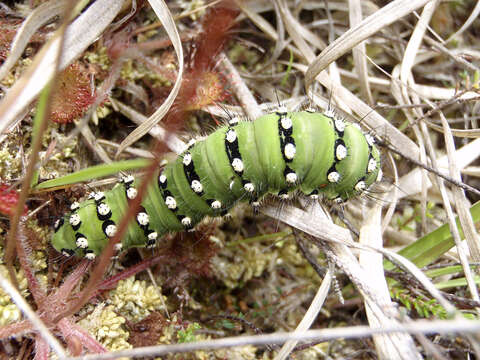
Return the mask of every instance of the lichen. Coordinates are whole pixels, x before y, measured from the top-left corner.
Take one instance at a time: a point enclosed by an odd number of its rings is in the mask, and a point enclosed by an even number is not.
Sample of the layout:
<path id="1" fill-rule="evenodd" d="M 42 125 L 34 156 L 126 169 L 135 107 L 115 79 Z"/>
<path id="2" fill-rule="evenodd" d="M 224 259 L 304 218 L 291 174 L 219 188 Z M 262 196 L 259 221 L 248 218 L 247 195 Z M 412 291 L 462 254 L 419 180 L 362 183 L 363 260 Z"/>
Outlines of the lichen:
<path id="1" fill-rule="evenodd" d="M 162 301 L 161 290 L 154 287 L 153 285 L 147 286 L 146 281 L 135 280 L 133 276 L 125 280 L 119 281 L 117 288 L 111 291 L 108 303 L 113 305 L 118 313 L 124 316 L 129 320 L 135 322 L 141 321 L 153 311 L 164 310 L 164 306 L 165 296 Z"/>

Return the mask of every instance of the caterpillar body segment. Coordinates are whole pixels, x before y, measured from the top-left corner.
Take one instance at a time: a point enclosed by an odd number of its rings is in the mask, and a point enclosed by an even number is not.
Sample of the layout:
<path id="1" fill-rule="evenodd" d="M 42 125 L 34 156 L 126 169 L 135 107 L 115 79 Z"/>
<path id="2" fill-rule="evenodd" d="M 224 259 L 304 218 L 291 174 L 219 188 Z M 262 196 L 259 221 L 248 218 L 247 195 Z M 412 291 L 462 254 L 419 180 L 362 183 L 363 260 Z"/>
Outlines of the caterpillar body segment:
<path id="1" fill-rule="evenodd" d="M 298 190 L 316 200 L 320 194 L 331 200 L 342 202 L 363 192 L 381 176 L 379 152 L 369 135 L 365 135 L 357 126 L 332 116 L 314 112 L 289 112 L 279 111 L 262 116 L 253 122 L 244 121 L 234 122 L 218 129 L 203 140 L 192 142 L 189 148 L 156 175 L 157 180 L 151 183 L 136 218 L 131 219 L 128 229 L 119 248 L 125 249 L 141 246 L 154 246 L 158 238 L 166 233 L 191 229 L 206 216 L 222 216 L 239 201 L 250 201 L 255 207 L 266 193 L 271 193 L 287 200 L 291 191 Z M 52 243 L 57 250 L 68 256 L 77 255 L 91 259 L 100 254 L 109 239 L 115 235 L 117 225 L 126 212 L 129 201 L 136 197 L 138 182 L 132 176 L 128 176 L 106 193 L 96 193 L 89 199 L 80 204 L 72 205 L 72 212 L 57 221 Z"/>

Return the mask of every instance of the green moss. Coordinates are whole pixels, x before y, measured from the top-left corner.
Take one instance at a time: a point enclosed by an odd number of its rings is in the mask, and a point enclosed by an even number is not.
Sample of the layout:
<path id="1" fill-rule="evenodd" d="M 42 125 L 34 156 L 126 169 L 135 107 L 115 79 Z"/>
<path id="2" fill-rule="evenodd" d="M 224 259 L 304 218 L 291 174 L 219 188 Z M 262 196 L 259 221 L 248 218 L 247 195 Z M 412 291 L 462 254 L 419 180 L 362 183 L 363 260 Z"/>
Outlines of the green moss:
<path id="1" fill-rule="evenodd" d="M 170 80 L 164 77 L 161 73 L 155 72 L 141 63 L 132 59 L 131 59 L 124 62 L 121 71 L 121 77 L 126 80 L 134 82 L 141 79 L 147 79 L 151 82 L 153 87 L 157 87 L 164 86 L 169 87 L 173 85 Z"/>
<path id="2" fill-rule="evenodd" d="M 25 70 L 31 66 L 32 62 L 31 58 L 25 58 L 17 61 L 17 63 L 13 68 L 0 82 L 0 84 L 8 88 L 13 86 L 15 83 L 20 77 L 24 72 Z"/>
<path id="3" fill-rule="evenodd" d="M 99 341 L 103 345 L 110 350 L 119 350 L 132 348 L 132 345 L 127 342 L 130 335 L 124 326 L 126 319 L 115 312 L 115 307 L 111 305 L 105 307 L 99 304 L 92 313 L 85 318 L 81 320 L 78 324 L 83 327 Z"/>
<path id="4" fill-rule="evenodd" d="M 194 12 L 188 17 L 192 20 L 195 21 L 197 20 L 205 14 L 205 9 L 203 9 L 199 11 L 194 11 L 205 6 L 205 1 L 201 0 L 195 0 L 187 1 L 183 0 L 179 2 L 179 4 L 183 10 L 183 12 L 187 13 Z"/>
<path id="5" fill-rule="evenodd" d="M 195 331 L 201 329 L 201 328 L 200 324 L 196 323 L 191 323 L 193 324 L 189 324 L 187 328 L 183 330 L 179 330 L 177 334 L 178 342 L 181 343 L 192 342 L 196 341 Z"/>
<path id="6" fill-rule="evenodd" d="M 4 291 L 0 289 L 0 327 L 17 321 L 21 319 L 22 315 L 21 311 L 18 308 L 12 301 L 9 295 L 7 295 Z M 18 270 L 20 271 L 16 271 L 16 276 L 19 287 L 20 293 L 24 298 L 28 296 L 28 284 L 24 274 L 23 270 Z M 8 271 L 5 265 L 0 265 L 0 272 L 4 278 L 8 278 L 9 276 Z"/>
<path id="7" fill-rule="evenodd" d="M 86 52 L 84 56 L 84 59 L 88 61 L 90 63 L 99 65 L 102 70 L 107 70 L 110 68 L 111 64 L 109 56 L 107 54 L 107 48 L 105 47 L 100 47 L 97 52 Z"/>
<path id="8" fill-rule="evenodd" d="M 58 131 L 58 124 L 51 124 L 45 134 L 43 140 L 43 144 L 46 150 L 53 140 L 57 143 L 56 147 L 57 151 L 52 154 L 49 150 L 41 151 L 39 154 L 39 159 L 42 163 L 45 162 L 42 167 L 39 168 L 39 175 L 40 179 L 52 179 L 66 175 L 72 172 L 73 162 L 79 158 L 76 152 L 78 142 L 77 138 L 72 139 L 68 139 L 68 136 L 63 134 Z"/>
<path id="9" fill-rule="evenodd" d="M 13 136 L 9 136 L 6 142 L 4 142 L 0 148 L 0 182 L 4 181 L 9 182 L 17 178 L 21 177 L 22 161 L 20 148 L 18 142 L 20 140 Z"/>
<path id="10" fill-rule="evenodd" d="M 164 310 L 164 301 L 166 300 L 161 298 L 161 289 L 157 289 L 153 285 L 147 286 L 146 281 L 135 280 L 133 276 L 127 279 L 120 281 L 116 289 L 110 292 L 110 296 L 108 303 L 113 305 L 118 313 L 124 316 L 128 319 L 134 322 L 138 322 L 146 317 L 153 311 Z"/>
<path id="11" fill-rule="evenodd" d="M 295 272 L 299 271 L 303 273 L 307 272 L 309 277 L 312 275 L 311 268 L 302 257 L 293 241 L 276 241 L 273 239 L 267 242 L 250 243 L 248 239 L 243 239 L 244 245 L 241 240 L 235 247 L 224 247 L 218 255 L 212 259 L 213 269 L 217 277 L 223 281 L 230 288 L 235 288 L 252 279 L 261 275 L 266 271 L 274 271 L 274 267 L 283 265 L 296 267 Z"/>

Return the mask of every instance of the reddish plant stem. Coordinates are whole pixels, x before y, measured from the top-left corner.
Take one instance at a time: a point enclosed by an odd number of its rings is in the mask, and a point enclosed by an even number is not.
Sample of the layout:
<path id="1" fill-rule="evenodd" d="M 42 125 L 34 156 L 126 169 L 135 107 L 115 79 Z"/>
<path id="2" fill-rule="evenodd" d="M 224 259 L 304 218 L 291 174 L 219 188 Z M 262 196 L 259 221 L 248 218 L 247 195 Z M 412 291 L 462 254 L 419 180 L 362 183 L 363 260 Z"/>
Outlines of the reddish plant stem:
<path id="1" fill-rule="evenodd" d="M 107 352 L 107 349 L 94 338 L 94 337 L 81 327 L 75 324 L 68 318 L 64 318 L 59 321 L 57 325 L 63 336 L 66 339 L 67 343 L 70 343 L 69 339 L 74 339 L 75 343 L 72 342 L 72 347 L 77 347 L 76 343 L 81 344 L 80 345 L 80 351 L 82 346 L 94 353 L 102 353 Z M 79 351 L 75 349 L 75 351 Z M 69 347 L 70 350 L 70 344 Z"/>
<path id="2" fill-rule="evenodd" d="M 91 262 L 85 259 L 84 259 L 66 279 L 64 282 L 56 292 L 49 297 L 55 296 L 58 301 L 62 302 L 68 298 L 71 294 L 74 288 L 83 277 L 83 276 L 87 271 L 91 264 Z"/>
<path id="3" fill-rule="evenodd" d="M 0 328 L 0 339 L 3 339 L 16 336 L 19 336 L 26 333 L 31 332 L 33 328 L 31 323 L 30 322 L 26 320 L 22 320 L 22 321 L 1 327 Z"/>
<path id="4" fill-rule="evenodd" d="M 32 267 L 31 260 L 28 258 L 31 254 L 31 250 L 28 244 L 28 241 L 26 233 L 26 225 L 27 217 L 22 215 L 19 222 L 18 233 L 18 240 L 16 244 L 18 258 L 23 269 L 28 282 L 28 287 L 33 296 L 35 301 L 40 308 L 44 302 L 46 297 L 46 293 L 38 281 L 34 274 Z"/>
<path id="5" fill-rule="evenodd" d="M 98 296 L 102 292 L 108 290 L 113 289 L 120 280 L 123 280 L 149 268 L 154 265 L 166 260 L 166 256 L 162 255 L 140 261 L 142 262 L 129 268 L 103 281 L 99 286 L 96 292 L 92 296 L 92 298 Z"/>
<path id="6" fill-rule="evenodd" d="M 34 360 L 48 360 L 48 356 L 50 352 L 50 350 L 49 346 L 45 340 L 38 334 L 36 334 L 35 339 L 35 353 Z"/>

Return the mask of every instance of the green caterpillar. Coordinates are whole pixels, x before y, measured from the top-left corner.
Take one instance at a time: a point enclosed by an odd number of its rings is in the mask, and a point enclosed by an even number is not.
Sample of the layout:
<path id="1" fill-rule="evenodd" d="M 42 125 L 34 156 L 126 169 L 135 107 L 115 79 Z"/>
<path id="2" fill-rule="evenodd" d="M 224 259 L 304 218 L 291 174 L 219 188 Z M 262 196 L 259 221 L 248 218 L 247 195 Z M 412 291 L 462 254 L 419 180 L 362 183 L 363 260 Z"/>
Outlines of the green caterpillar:
<path id="1" fill-rule="evenodd" d="M 371 136 L 362 132 L 357 125 L 338 119 L 330 110 L 323 114 L 311 111 L 288 112 L 282 106 L 278 111 L 262 116 L 253 122 L 231 119 L 228 125 L 218 129 L 203 140 L 190 142 L 187 149 L 174 161 L 157 174 L 158 181 L 152 183 L 142 202 L 140 210 L 129 225 L 128 230 L 121 243 L 117 244 L 117 250 L 143 246 L 150 247 L 155 245 L 158 238 L 166 233 L 191 229 L 206 216 L 222 216 L 239 201 L 249 200 L 254 207 L 259 207 L 259 200 L 267 193 L 277 194 L 281 199 L 288 199 L 292 191 L 298 190 L 316 201 L 322 192 L 327 198 L 338 202 L 342 202 L 361 193 L 381 178 L 380 155 Z M 54 248 L 67 256 L 83 256 L 92 260 L 101 253 L 108 240 L 115 235 L 116 227 L 125 213 L 129 202 L 137 196 L 137 181 L 131 176 L 126 176 L 111 191 L 94 193 L 82 204 L 76 202 L 71 205 L 72 212 L 57 221 L 52 242 Z"/>

